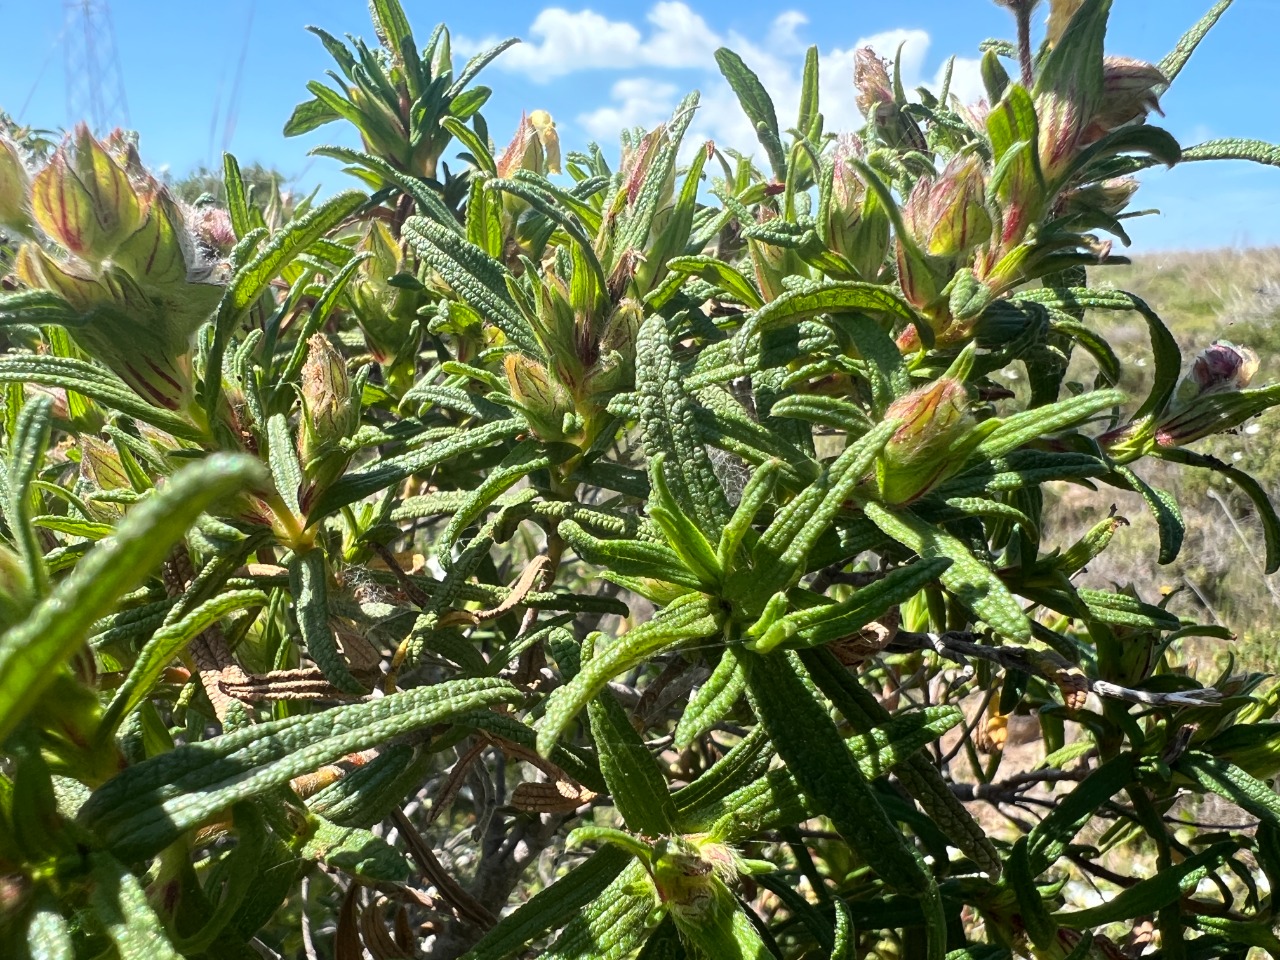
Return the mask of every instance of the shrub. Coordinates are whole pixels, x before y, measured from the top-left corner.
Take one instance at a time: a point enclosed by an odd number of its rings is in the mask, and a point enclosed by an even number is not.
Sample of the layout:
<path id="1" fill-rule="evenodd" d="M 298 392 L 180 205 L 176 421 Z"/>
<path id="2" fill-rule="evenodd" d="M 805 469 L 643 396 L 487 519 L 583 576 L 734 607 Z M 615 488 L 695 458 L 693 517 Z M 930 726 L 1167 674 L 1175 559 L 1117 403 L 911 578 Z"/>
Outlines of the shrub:
<path id="1" fill-rule="evenodd" d="M 908 100 L 895 70 L 863 50 L 855 78 L 866 129 L 834 136 L 824 129 L 811 50 L 799 118 L 786 134 L 751 68 L 727 49 L 716 58 L 757 131 L 764 160 L 684 141 L 697 95 L 654 131 L 625 134 L 617 172 L 599 149 L 564 154 L 552 118 L 535 111 L 496 157 L 480 112 L 490 91 L 471 82 L 505 44 L 455 70 L 443 27 L 420 49 L 396 0 L 373 0 L 378 48 L 316 32 L 340 69 L 293 113 L 287 135 L 342 121 L 358 127 L 365 149 L 318 148 L 345 163 L 362 186 L 319 203 L 258 196 L 227 156 L 224 206 L 186 207 L 144 169 L 131 139 L 77 131 L 34 172 L 11 143 L 0 149 L 3 228 L 25 237 L 0 314 L 5 322 L 0 640 L 0 932 L 6 956 L 51 957 L 554 957 L 1113 957 L 1115 929 L 1157 939 L 1164 957 L 1242 957 L 1250 946 L 1277 951 L 1270 891 L 1280 880 L 1278 697 L 1264 675 L 1201 677 L 1173 667 L 1183 637 L 1228 635 L 1175 616 L 1147 582 L 1084 590 L 1072 581 L 1124 527 L 1098 500 L 1096 524 L 1075 543 L 1055 543 L 1052 489 L 1114 487 L 1139 493 L 1159 524 L 1161 563 L 1177 557 L 1185 530 L 1175 499 L 1142 478 L 1151 460 L 1221 474 L 1252 500 L 1265 527 L 1267 569 L 1280 566 L 1280 521 L 1255 480 L 1193 447 L 1280 402 L 1280 387 L 1249 388 L 1257 357 L 1225 340 L 1206 345 L 1184 374 L 1179 348 L 1155 311 L 1135 296 L 1086 284 L 1085 267 L 1109 265 L 1143 168 L 1220 156 L 1278 160 L 1266 144 L 1225 140 L 1186 149 L 1145 119 L 1229 0 L 1221 1 L 1159 65 L 1103 55 L 1108 0 L 1053 3 L 1046 43 L 1031 49 L 1029 0 L 1011 0 L 1020 44 L 989 43 L 981 65 L 991 105 L 960 105 L 943 90 Z M 1099 311 L 1131 311 L 1149 330 L 1154 373 L 1145 398 L 1115 390 L 1121 364 L 1089 318 Z M 1010 717 L 1034 715 L 1049 754 L 1039 766 L 999 780 Z M 1173 815 L 1179 802 L 1219 794 L 1259 822 L 1198 835 Z M 974 820 L 974 799 L 1010 815 L 1007 837 Z M 1082 908 L 1070 882 L 1083 877 L 1111 892 Z M 1067 381 L 1068 360 L 1085 350 L 1093 382 Z M 1105 858 L 1126 846 L 1137 869 Z"/>

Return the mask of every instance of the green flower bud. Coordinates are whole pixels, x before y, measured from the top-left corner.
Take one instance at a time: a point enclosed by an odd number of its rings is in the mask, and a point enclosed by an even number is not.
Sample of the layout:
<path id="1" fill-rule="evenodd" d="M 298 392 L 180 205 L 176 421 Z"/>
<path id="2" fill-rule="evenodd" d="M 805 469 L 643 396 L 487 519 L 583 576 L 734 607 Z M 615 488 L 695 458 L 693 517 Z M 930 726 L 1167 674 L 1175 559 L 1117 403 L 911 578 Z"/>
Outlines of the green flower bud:
<path id="1" fill-rule="evenodd" d="M 574 413 L 572 397 L 566 389 L 552 377 L 544 365 L 522 354 L 511 353 L 505 358 L 504 367 L 512 396 L 539 438 L 550 441 L 566 439 L 565 430 L 567 418 Z"/>
<path id="2" fill-rule="evenodd" d="M 974 440 L 974 420 L 970 413 L 966 388 L 960 380 L 942 378 L 894 401 L 885 412 L 885 420 L 902 420 L 901 424 L 877 458 L 875 479 L 880 500 L 890 504 L 906 503 L 917 498 L 962 467 Z"/>
<path id="3" fill-rule="evenodd" d="M 1130 177 L 1120 177 L 1093 183 L 1072 189 L 1063 195 L 1061 207 L 1063 216 L 1074 216 L 1087 217 L 1098 214 L 1111 218 L 1117 217 L 1126 207 L 1139 186 L 1137 179 Z"/>
<path id="4" fill-rule="evenodd" d="M 964 255 L 990 237 L 992 224 L 984 203 L 985 183 L 983 161 L 975 155 L 954 158 L 937 178 L 920 178 L 912 191 L 903 209 L 903 218 L 908 231 L 923 251 L 933 256 L 949 256 Z"/>
<path id="5" fill-rule="evenodd" d="M 301 391 L 303 410 L 298 437 L 298 453 L 304 471 L 313 481 L 321 473 L 332 473 L 334 454 L 338 453 L 337 473 L 345 467 L 347 456 L 340 453 L 339 441 L 351 436 L 359 425 L 361 400 L 353 395 L 351 382 L 344 359 L 323 334 L 315 334 L 307 342 L 308 354 L 301 373 Z"/>
<path id="6" fill-rule="evenodd" d="M 123 241 L 141 226 L 141 214 L 138 199 L 124 168 L 81 124 L 74 134 L 74 150 L 65 144 L 58 149 L 49 165 L 37 174 L 32 183 L 32 208 L 35 219 L 45 233 L 68 251 L 95 264 L 112 256 Z"/>
<path id="7" fill-rule="evenodd" d="M 27 206 L 27 201 L 30 178 L 17 147 L 10 139 L 0 134 L 0 227 L 21 235 L 29 235 L 33 228 L 31 216 Z"/>
<path id="8" fill-rule="evenodd" d="M 79 436 L 77 443 L 80 449 L 80 476 L 91 488 L 100 491 L 130 490 L 132 486 L 118 451 L 113 445 L 92 436 Z M 117 520 L 123 516 L 124 510 L 121 504 L 87 497 L 85 502 L 96 518 L 105 521 Z"/>
<path id="9" fill-rule="evenodd" d="M 863 143 L 853 134 L 844 134 L 838 138 L 833 155 L 831 195 L 826 227 L 831 248 L 846 258 L 863 278 L 873 280 L 879 276 L 890 242 L 890 220 L 877 196 L 867 190 L 853 163 L 864 156 Z"/>
<path id="10" fill-rule="evenodd" d="M 131 275 L 142 285 L 184 284 L 196 262 L 196 254 L 187 233 L 182 214 L 175 202 L 163 186 L 152 180 L 145 191 L 139 195 L 142 221 L 140 225 L 120 246 L 111 257 L 114 264 Z"/>
<path id="11" fill-rule="evenodd" d="M 913 118 L 903 112 L 894 95 L 886 64 L 871 47 L 863 47 L 855 53 L 854 83 L 857 90 L 856 103 L 878 140 L 897 149 L 927 152 L 928 146 L 921 129 Z"/>

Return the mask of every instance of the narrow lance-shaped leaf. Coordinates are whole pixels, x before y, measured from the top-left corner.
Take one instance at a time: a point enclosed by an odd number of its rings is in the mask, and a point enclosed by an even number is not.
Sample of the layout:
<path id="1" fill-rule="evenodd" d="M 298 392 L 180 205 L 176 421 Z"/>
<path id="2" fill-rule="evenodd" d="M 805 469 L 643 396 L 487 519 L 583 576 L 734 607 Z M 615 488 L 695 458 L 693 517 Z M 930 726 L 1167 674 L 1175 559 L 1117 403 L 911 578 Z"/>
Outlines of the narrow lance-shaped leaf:
<path id="1" fill-rule="evenodd" d="M 98 544 L 25 620 L 0 636 L 0 740 L 4 739 L 56 677 L 59 665 L 74 653 L 95 621 L 108 613 L 121 596 L 151 573 L 199 514 L 227 496 L 249 486 L 268 482 L 261 465 L 247 456 L 215 455 L 174 475 L 165 485 L 132 510 L 111 539 Z"/>
<path id="2" fill-rule="evenodd" d="M 258 590 L 231 590 L 202 604 L 176 622 L 162 627 L 150 637 L 104 715 L 97 736 L 98 743 L 104 743 L 112 736 L 122 720 L 145 699 L 162 675 L 165 668 L 189 642 L 220 619 L 236 611 L 256 606 L 265 606 L 269 601 L 266 594 Z"/>
<path id="3" fill-rule="evenodd" d="M 996 574 L 980 561 L 956 538 L 942 529 L 924 521 L 909 510 L 890 510 L 877 503 L 869 502 L 864 505 L 865 515 L 885 533 L 925 558 L 945 557 L 953 562 L 940 574 L 940 581 L 963 603 L 994 630 L 1009 639 L 1030 640 L 1031 625 L 1021 606 Z"/>
<path id="4" fill-rule="evenodd" d="M 597 649 L 594 656 L 568 684 L 557 689 L 548 699 L 545 713 L 537 725 L 539 752 L 545 756 L 570 722 L 613 677 L 637 664 L 660 654 L 720 633 L 722 613 L 704 596 L 690 593 L 677 599 L 645 623 L 628 632 L 603 649 Z"/>
<path id="5" fill-rule="evenodd" d="M 630 719 L 610 690 L 605 689 L 587 706 L 592 735 L 603 773 L 615 806 L 630 830 L 645 836 L 662 836 L 673 832 L 676 812 L 666 781 L 654 758 L 633 726 Z"/>
<path id="6" fill-rule="evenodd" d="M 323 765 L 401 735 L 448 721 L 453 716 L 490 705 L 520 699 L 517 690 L 498 679 L 452 680 L 322 712 L 249 726 L 207 741 L 181 747 L 131 766 L 96 790 L 77 815 L 82 826 L 96 834 L 116 855 L 131 861 L 154 855 L 186 831 L 233 803 L 259 795 Z"/>
<path id="7" fill-rule="evenodd" d="M 920 898 L 927 913 L 938 913 L 942 909 L 937 884 L 886 813 L 850 755 L 830 717 L 805 684 L 802 664 L 791 654 L 769 655 L 745 654 L 751 702 L 783 759 L 805 794 L 859 854 L 889 885 Z M 929 936 L 928 960 L 944 956 L 945 939 Z"/>
<path id="8" fill-rule="evenodd" d="M 438 271 L 460 299 L 477 309 L 515 345 L 531 357 L 546 359 L 526 320 L 510 297 L 507 289 L 505 268 L 481 249 L 457 234 L 432 220 L 420 217 L 409 217 L 403 227 L 403 235 L 420 257 Z"/>
<path id="9" fill-rule="evenodd" d="M 757 76 L 745 63 L 740 56 L 727 48 L 722 47 L 716 51 L 715 56 L 721 72 L 735 93 L 769 159 L 775 179 L 779 182 L 785 182 L 787 174 L 786 155 L 781 142 L 778 122 L 773 102 Z"/>

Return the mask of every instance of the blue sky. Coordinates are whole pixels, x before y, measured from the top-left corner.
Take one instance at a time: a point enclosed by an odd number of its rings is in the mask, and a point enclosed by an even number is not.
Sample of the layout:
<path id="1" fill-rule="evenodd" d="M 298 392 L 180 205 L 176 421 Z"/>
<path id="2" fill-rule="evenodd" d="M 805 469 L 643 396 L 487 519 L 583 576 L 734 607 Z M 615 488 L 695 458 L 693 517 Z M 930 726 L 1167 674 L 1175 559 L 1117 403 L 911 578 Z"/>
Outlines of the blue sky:
<path id="1" fill-rule="evenodd" d="M 653 125 L 687 90 L 701 89 L 704 101 L 692 135 L 742 147 L 755 145 L 748 126 L 715 68 L 712 51 L 724 43 L 739 51 L 774 94 L 784 126 L 794 116 L 803 51 L 815 42 L 822 52 L 822 107 L 832 131 L 859 125 L 851 85 L 852 52 L 867 41 L 889 54 L 905 39 L 904 65 L 908 83 L 931 83 L 948 55 L 958 54 L 957 90 L 977 97 L 976 50 L 982 39 L 1011 33 L 1007 13 L 988 0 L 809 0 L 640 0 L 558 0 L 548 5 L 500 2 L 440 4 L 403 0 L 418 37 L 424 41 L 443 9 L 459 59 L 497 39 L 514 35 L 525 39 L 481 76 L 496 91 L 485 111 L 495 138 L 504 143 L 524 110 L 546 109 L 554 116 L 567 150 L 595 139 L 608 147 L 624 124 Z M 332 62 L 305 26 L 313 22 L 333 33 L 372 36 L 364 0 L 223 0 L 215 5 L 155 0 L 112 0 L 111 11 L 131 126 L 140 132 L 143 161 L 179 174 L 202 163 L 216 165 L 224 148 L 245 162 L 262 161 L 326 193 L 344 185 L 335 164 L 306 156 L 310 146 L 350 138 L 337 123 L 300 139 L 286 140 L 279 131 L 311 79 L 322 79 Z M 1224 135 L 1280 140 L 1280 91 L 1274 82 L 1280 26 L 1280 0 L 1237 0 L 1164 100 L 1165 125 L 1186 144 Z M 1148 177 L 1137 206 L 1161 208 L 1162 214 L 1133 223 L 1134 250 L 1280 243 L 1280 168 L 1224 163 L 1192 164 Z M 9 33 L 0 80 L 0 106 L 32 125 L 59 128 L 78 118 L 68 116 L 63 54 L 67 39 L 62 4 L 49 0 L 0 1 L 0 19 Z M 1114 0 L 1109 51 L 1156 61 L 1209 4 L 1209 0 Z"/>

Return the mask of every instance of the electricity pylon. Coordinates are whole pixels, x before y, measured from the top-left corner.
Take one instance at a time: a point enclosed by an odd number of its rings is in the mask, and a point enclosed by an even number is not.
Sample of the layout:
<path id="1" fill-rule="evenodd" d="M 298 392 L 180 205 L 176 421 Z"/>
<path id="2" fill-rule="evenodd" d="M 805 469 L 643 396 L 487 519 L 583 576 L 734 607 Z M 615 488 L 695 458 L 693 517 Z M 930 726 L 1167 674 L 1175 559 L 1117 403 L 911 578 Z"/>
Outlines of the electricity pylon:
<path id="1" fill-rule="evenodd" d="M 96 135 L 104 135 L 116 126 L 127 126 L 129 122 L 128 109 L 109 8 L 108 0 L 64 0 L 65 69 L 68 123 L 84 121 L 90 125 Z"/>

